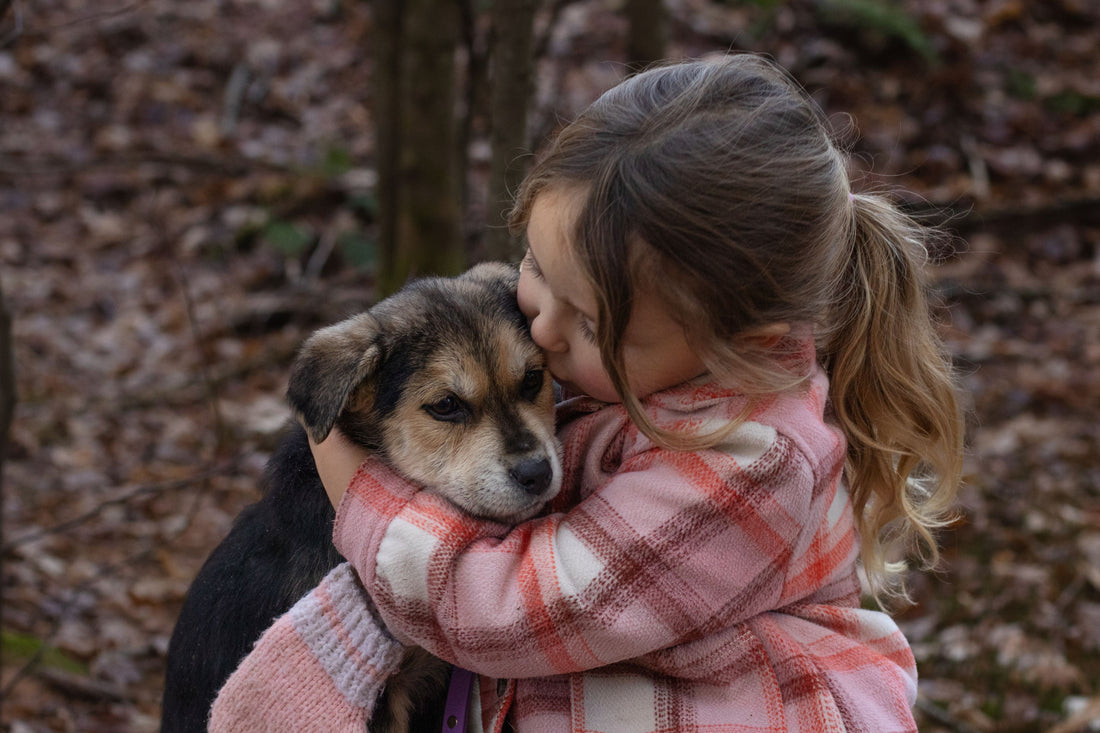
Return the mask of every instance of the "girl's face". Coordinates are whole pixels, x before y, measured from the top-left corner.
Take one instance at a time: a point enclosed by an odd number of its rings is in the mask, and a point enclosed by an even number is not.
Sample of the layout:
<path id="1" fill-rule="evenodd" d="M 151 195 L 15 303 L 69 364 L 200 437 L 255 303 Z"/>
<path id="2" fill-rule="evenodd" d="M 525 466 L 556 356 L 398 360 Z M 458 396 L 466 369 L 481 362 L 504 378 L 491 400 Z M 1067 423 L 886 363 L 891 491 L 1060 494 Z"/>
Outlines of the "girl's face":
<path id="1" fill-rule="evenodd" d="M 533 340 L 546 352 L 551 373 L 564 388 L 608 402 L 620 402 L 619 397 L 603 367 L 596 339 L 596 298 L 575 256 L 570 239 L 582 197 L 574 191 L 551 189 L 539 195 L 533 204 L 527 228 L 528 250 L 521 266 L 518 294 L 519 306 L 529 321 Z M 628 384 L 635 396 L 640 397 L 679 384 L 703 373 L 706 368 L 688 343 L 684 330 L 670 315 L 662 302 L 654 293 L 640 289 L 635 291 L 633 309 L 623 340 L 623 354 Z"/>

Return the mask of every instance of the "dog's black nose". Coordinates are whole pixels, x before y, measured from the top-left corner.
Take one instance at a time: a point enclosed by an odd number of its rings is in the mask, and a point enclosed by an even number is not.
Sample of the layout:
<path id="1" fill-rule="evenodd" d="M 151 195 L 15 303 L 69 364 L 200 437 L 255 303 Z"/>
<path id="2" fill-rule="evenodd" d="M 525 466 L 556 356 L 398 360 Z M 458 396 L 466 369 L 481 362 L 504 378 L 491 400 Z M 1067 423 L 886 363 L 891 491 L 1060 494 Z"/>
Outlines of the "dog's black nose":
<path id="1" fill-rule="evenodd" d="M 543 493 L 549 486 L 552 476 L 552 470 L 549 460 L 544 459 L 526 459 L 519 462 L 510 470 L 510 475 L 517 485 L 530 495 L 537 495 Z"/>

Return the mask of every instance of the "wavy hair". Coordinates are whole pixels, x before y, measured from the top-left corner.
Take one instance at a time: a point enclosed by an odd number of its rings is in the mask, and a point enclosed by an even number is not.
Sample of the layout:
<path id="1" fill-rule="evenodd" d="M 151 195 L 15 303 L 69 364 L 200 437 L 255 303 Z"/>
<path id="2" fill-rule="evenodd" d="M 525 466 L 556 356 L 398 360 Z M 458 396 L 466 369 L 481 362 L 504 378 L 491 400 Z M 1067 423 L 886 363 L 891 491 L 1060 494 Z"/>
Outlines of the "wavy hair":
<path id="1" fill-rule="evenodd" d="M 784 70 L 764 58 L 748 53 L 654 67 L 610 89 L 557 135 L 526 177 L 510 220 L 514 231 L 524 230 L 536 197 L 548 190 L 577 191 L 581 202 L 572 241 L 597 299 L 597 334 L 603 364 L 636 425 L 659 444 L 681 450 L 716 445 L 724 435 L 676 435 L 657 429 L 627 387 L 621 340 L 631 314 L 632 294 L 640 282 L 656 289 L 713 374 L 755 396 L 803 387 L 807 372 L 773 346 L 744 336 L 770 323 L 813 324 L 818 355 L 830 378 L 830 407 L 847 440 L 846 473 L 862 543 L 862 560 L 876 596 L 901 594 L 899 552 L 915 549 L 928 566 L 939 559 L 934 531 L 946 523 L 960 481 L 963 429 L 951 362 L 937 334 L 926 295 L 925 267 L 929 231 L 903 215 L 884 195 L 851 193 L 846 156 L 837 143 L 820 107 Z"/>

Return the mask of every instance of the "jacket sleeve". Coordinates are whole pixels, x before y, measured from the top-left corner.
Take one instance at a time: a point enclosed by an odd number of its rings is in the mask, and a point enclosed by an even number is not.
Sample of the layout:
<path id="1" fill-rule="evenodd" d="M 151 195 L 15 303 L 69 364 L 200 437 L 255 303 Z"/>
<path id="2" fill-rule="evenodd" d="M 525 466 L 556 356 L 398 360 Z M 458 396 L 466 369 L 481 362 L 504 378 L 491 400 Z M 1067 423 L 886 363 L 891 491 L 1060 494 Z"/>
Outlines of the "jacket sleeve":
<path id="1" fill-rule="evenodd" d="M 389 677 L 398 670 L 404 650 L 379 624 L 355 573 L 345 563 L 338 566 L 318 585 L 268 628 L 221 689 L 212 707 L 208 728 L 210 733 L 284 733 L 350 733 L 364 730 L 375 704 Z"/>
<path id="2" fill-rule="evenodd" d="M 626 458 L 618 470 L 568 513 L 553 514 L 510 527 L 470 518 L 433 493 L 408 484 L 379 461 L 362 464 L 339 507 L 334 535 L 336 546 L 358 572 L 391 632 L 453 663 L 496 678 L 544 676 L 596 668 L 692 640 L 775 607 L 780 602 L 787 565 L 805 523 L 814 483 L 811 468 L 793 443 L 766 426 L 747 422 L 718 449 L 696 453 L 650 449 Z"/>

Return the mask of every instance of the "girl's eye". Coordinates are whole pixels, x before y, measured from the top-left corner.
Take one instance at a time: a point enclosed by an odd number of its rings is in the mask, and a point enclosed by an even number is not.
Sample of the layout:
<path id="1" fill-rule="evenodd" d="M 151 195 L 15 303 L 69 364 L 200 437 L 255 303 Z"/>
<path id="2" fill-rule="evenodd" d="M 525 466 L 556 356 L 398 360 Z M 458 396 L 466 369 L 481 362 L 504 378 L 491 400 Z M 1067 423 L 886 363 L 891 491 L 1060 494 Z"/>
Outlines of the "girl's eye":
<path id="1" fill-rule="evenodd" d="M 595 344 L 597 340 L 594 327 L 586 316 L 581 315 L 578 319 L 579 329 L 581 336 L 588 342 Z"/>
<path id="2" fill-rule="evenodd" d="M 469 410 L 466 404 L 460 399 L 453 395 L 449 395 L 437 401 L 424 405 L 423 409 L 433 418 L 440 421 L 451 422 L 460 422 L 465 420 L 469 415 Z"/>
<path id="3" fill-rule="evenodd" d="M 522 269 L 531 273 L 531 275 L 537 279 L 542 279 L 543 275 L 529 248 L 528 249 L 521 264 Z"/>

